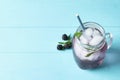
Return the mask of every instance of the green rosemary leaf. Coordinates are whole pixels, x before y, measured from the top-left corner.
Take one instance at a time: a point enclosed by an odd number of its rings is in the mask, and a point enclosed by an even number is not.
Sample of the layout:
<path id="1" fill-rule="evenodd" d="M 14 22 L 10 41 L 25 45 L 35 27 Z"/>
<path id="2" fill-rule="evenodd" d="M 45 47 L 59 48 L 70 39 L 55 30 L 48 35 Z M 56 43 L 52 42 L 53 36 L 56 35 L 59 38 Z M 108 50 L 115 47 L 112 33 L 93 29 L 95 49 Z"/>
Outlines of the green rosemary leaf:
<path id="1" fill-rule="evenodd" d="M 68 40 L 72 39 L 71 38 L 71 33 L 68 37 Z"/>
<path id="2" fill-rule="evenodd" d="M 69 41 L 65 42 L 65 44 L 72 44 L 72 41 L 71 40 L 67 40 Z"/>
<path id="3" fill-rule="evenodd" d="M 65 44 L 65 42 L 57 42 L 60 44 Z"/>
<path id="4" fill-rule="evenodd" d="M 78 39 L 82 34 L 82 32 L 77 32 L 74 34 Z"/>
<path id="5" fill-rule="evenodd" d="M 92 53 L 88 53 L 85 57 L 87 57 L 91 56 L 94 52 L 90 52 Z"/>
<path id="6" fill-rule="evenodd" d="M 94 50 L 91 48 L 86 48 L 88 47 L 84 48 L 88 50 Z"/>

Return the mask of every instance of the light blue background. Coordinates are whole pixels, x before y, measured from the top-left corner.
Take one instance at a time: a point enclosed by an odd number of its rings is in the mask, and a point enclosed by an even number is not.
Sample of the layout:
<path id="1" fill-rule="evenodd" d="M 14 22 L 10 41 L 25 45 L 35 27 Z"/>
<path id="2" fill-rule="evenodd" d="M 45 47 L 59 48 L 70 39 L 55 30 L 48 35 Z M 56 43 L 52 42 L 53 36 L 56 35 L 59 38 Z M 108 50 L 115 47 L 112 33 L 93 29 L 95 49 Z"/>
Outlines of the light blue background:
<path id="1" fill-rule="evenodd" d="M 120 65 L 120 41 L 119 43 L 120 35 L 119 37 L 120 31 L 120 21 L 119 23 L 120 15 L 120 1 L 118 0 L 75 0 L 22 0 L 0 0 L 0 80 L 118 80 L 120 75 L 120 69 L 119 71 Z M 72 54 L 72 50 L 58 51 L 56 47 L 58 41 L 62 41 L 60 36 L 64 33 L 73 33 L 77 28 L 79 24 L 77 20 L 75 14 L 79 13 L 83 22 L 90 21 L 92 21 L 96 22 L 100 24 L 105 28 L 106 32 L 110 32 L 114 35 L 114 39 L 113 44 L 109 51 L 107 53 L 104 64 L 99 68 L 94 70 L 83 70 L 79 69 L 75 62 Z"/>

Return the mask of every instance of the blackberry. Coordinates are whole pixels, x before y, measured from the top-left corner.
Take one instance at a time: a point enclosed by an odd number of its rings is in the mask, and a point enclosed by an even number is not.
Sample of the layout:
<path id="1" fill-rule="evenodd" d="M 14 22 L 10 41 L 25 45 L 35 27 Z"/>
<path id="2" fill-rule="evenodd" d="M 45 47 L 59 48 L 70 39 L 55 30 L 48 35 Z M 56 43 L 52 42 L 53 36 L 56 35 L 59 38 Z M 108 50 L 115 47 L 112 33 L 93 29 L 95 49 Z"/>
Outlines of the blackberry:
<path id="1" fill-rule="evenodd" d="M 70 38 L 65 34 L 63 34 L 62 37 L 63 40 L 68 40 Z"/>
<path id="2" fill-rule="evenodd" d="M 57 45 L 57 49 L 60 50 L 64 50 L 64 46 L 60 45 Z"/>
<path id="3" fill-rule="evenodd" d="M 65 49 L 70 49 L 72 46 L 72 44 L 66 44 L 64 45 Z"/>

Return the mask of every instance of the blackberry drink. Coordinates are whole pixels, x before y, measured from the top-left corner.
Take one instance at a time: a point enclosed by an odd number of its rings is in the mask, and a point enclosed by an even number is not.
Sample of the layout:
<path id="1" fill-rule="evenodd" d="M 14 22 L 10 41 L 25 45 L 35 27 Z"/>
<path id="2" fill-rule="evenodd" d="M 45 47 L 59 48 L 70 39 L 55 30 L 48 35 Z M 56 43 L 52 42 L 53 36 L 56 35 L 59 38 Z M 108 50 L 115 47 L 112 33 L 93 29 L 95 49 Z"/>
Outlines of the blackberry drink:
<path id="1" fill-rule="evenodd" d="M 105 33 L 104 29 L 98 24 L 93 22 L 87 22 L 83 24 L 85 28 L 85 30 L 82 30 L 80 26 L 75 33 L 72 41 L 73 49 L 73 54 L 76 62 L 80 68 L 85 69 L 95 68 L 102 64 L 103 62 L 103 58 L 104 60 L 106 50 L 111 46 L 112 42 L 112 35 L 109 33 Z M 107 42 L 106 38 L 108 38 L 108 40 Z M 109 42 L 109 44 L 107 43 L 108 42 Z"/>

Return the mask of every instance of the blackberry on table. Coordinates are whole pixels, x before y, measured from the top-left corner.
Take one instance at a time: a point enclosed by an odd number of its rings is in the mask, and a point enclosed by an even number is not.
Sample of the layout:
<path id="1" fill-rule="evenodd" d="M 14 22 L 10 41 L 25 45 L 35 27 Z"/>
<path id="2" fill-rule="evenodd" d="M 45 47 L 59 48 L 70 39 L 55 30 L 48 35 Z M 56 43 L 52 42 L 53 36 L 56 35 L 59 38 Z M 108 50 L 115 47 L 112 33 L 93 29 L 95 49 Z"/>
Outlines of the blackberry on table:
<path id="1" fill-rule="evenodd" d="M 62 37 L 63 40 L 68 40 L 70 38 L 65 34 L 63 34 Z"/>
<path id="2" fill-rule="evenodd" d="M 64 46 L 60 45 L 57 45 L 57 49 L 60 50 L 64 50 Z"/>

